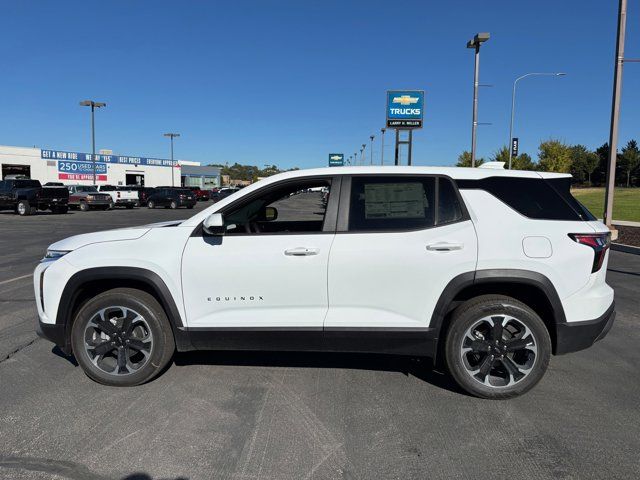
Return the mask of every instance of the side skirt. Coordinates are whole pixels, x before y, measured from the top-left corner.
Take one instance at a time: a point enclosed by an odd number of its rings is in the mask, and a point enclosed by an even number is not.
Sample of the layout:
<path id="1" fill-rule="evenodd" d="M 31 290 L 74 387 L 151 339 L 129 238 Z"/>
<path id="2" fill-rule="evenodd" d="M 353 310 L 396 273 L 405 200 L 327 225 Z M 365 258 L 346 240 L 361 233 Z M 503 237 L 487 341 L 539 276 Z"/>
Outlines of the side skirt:
<path id="1" fill-rule="evenodd" d="M 191 348 L 184 344 L 178 346 L 178 351 L 193 350 L 243 350 L 266 351 L 302 351 L 372 353 L 424 356 L 434 356 L 436 352 L 437 338 L 433 329 L 375 329 L 369 328 L 361 329 L 339 328 L 325 330 L 312 328 L 295 330 L 284 328 L 192 328 L 181 327 L 181 331 L 188 335 Z"/>

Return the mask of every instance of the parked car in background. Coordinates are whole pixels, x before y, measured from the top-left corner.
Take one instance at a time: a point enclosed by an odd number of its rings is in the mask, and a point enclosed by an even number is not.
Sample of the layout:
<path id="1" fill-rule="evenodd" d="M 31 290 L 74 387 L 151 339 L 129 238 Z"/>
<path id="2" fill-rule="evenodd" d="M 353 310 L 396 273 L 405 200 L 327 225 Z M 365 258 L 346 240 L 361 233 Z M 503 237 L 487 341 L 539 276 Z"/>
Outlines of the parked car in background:
<path id="1" fill-rule="evenodd" d="M 209 191 L 201 189 L 200 187 L 186 187 L 188 188 L 195 194 L 197 202 L 198 201 L 209 201 L 210 199 L 210 195 Z"/>
<path id="2" fill-rule="evenodd" d="M 53 213 L 67 213 L 68 209 L 68 191 L 63 187 L 43 187 L 38 180 L 24 179 L 10 179 L 5 178 L 0 184 L 0 210 L 13 210 L 17 213 L 22 216 L 30 215 L 35 213 L 39 210 L 46 210 L 50 209 Z"/>
<path id="3" fill-rule="evenodd" d="M 127 186 L 118 187 L 118 189 L 126 189 L 134 191 L 137 191 L 138 195 L 138 201 L 137 206 L 146 206 L 147 199 L 156 189 L 151 187 L 146 187 L 138 185 L 125 185 Z"/>
<path id="4" fill-rule="evenodd" d="M 162 207 L 175 209 L 181 207 L 185 207 L 189 209 L 193 208 L 197 202 L 195 194 L 189 188 L 173 187 L 158 187 L 153 194 L 150 195 L 147 200 L 147 207 L 151 209 L 158 207 Z"/>
<path id="5" fill-rule="evenodd" d="M 220 189 L 219 189 L 217 193 L 217 201 L 221 200 L 236 192 L 240 190 L 239 188 L 233 187 L 224 187 Z"/>
<path id="6" fill-rule="evenodd" d="M 131 209 L 138 204 L 138 192 L 125 187 L 119 187 L 112 185 L 101 185 L 98 190 L 101 192 L 105 192 L 109 194 L 113 200 L 114 206 L 123 206 L 129 209 Z"/>
<path id="7" fill-rule="evenodd" d="M 114 203 L 112 197 L 108 192 L 99 192 L 95 186 L 85 185 L 68 185 L 67 188 L 69 192 L 69 208 L 78 208 L 82 211 L 87 211 L 91 209 L 112 209 Z"/>
<path id="8" fill-rule="evenodd" d="M 64 183 L 60 182 L 47 182 L 42 186 L 49 187 L 63 187 L 65 186 Z"/>

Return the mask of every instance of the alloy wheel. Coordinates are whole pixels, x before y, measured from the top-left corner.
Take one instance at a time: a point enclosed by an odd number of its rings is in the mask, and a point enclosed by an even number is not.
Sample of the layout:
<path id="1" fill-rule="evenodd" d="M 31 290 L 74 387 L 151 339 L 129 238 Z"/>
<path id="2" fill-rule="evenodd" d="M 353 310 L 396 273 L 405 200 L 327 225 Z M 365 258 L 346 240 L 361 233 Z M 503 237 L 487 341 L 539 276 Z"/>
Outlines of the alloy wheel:
<path id="1" fill-rule="evenodd" d="M 488 387 L 497 388 L 510 387 L 520 382 L 530 374 L 537 360 L 538 342 L 531 330 L 521 321 L 510 315 L 499 314 L 481 318 L 472 324 L 465 332 L 460 347 L 460 353 L 463 365 L 467 373 L 476 381 Z"/>
<path id="2" fill-rule="evenodd" d="M 137 312 L 129 308 L 120 306 L 112 306 L 100 310 L 92 316 L 84 330 L 84 343 L 85 351 L 93 365 L 105 373 L 113 375 L 128 375 L 136 372 L 146 365 L 150 358 L 153 348 L 153 338 L 150 327 L 144 317 Z"/>

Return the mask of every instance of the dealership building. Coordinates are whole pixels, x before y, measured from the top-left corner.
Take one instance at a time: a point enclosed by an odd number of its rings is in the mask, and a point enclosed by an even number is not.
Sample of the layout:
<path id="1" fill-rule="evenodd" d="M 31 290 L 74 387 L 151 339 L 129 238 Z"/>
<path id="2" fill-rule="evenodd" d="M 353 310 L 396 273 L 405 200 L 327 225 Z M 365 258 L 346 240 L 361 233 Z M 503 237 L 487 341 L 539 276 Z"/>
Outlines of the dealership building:
<path id="1" fill-rule="evenodd" d="M 93 158 L 92 153 L 73 152 L 35 148 L 6 146 L 0 146 L 0 166 L 3 179 L 9 175 L 21 175 L 38 180 L 42 183 L 51 182 L 61 182 L 65 184 L 93 185 L 94 170 L 97 185 L 142 185 L 150 187 L 175 185 L 176 186 L 193 186 L 208 189 L 221 186 L 220 168 L 215 167 L 201 166 L 199 162 L 184 161 L 111 154 L 104 151 Z"/>

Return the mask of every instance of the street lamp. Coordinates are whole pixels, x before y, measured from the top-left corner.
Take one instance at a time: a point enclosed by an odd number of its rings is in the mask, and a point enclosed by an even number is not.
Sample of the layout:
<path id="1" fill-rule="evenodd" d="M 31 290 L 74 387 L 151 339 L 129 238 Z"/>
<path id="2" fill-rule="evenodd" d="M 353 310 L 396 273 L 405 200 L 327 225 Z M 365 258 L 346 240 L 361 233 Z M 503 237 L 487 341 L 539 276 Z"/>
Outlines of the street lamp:
<path id="1" fill-rule="evenodd" d="M 364 151 L 366 148 L 366 144 L 362 144 L 361 153 L 361 162 L 364 167 L 365 163 Z"/>
<path id="2" fill-rule="evenodd" d="M 371 144 L 370 155 L 370 165 L 373 165 L 373 141 L 375 137 L 376 136 L 372 135 L 370 137 Z"/>
<path id="3" fill-rule="evenodd" d="M 386 131 L 386 128 L 381 128 L 381 165 L 384 165 L 384 135 Z"/>
<path id="4" fill-rule="evenodd" d="M 479 75 L 479 56 L 481 44 L 490 39 L 490 33 L 477 33 L 472 40 L 467 41 L 467 48 L 471 48 L 475 49 L 474 64 L 474 78 L 473 101 L 472 128 L 471 162 L 471 166 L 475 168 L 476 143 L 477 117 L 478 97 Z"/>
<path id="5" fill-rule="evenodd" d="M 180 133 L 166 133 L 162 135 L 165 137 L 169 137 L 170 139 L 171 164 L 172 187 L 175 186 L 174 177 L 174 138 L 176 137 L 180 137 Z"/>
<path id="6" fill-rule="evenodd" d="M 512 146 L 513 136 L 512 138 L 515 110 L 515 99 L 517 82 L 525 78 L 532 76 L 551 76 L 558 77 L 565 76 L 567 73 L 559 72 L 531 72 L 533 73 L 528 73 L 519 77 L 514 81 L 512 93 L 512 99 L 511 114 L 509 136 L 508 146 L 509 150 L 509 159 L 508 168 L 511 169 L 512 167 Z"/>
<path id="7" fill-rule="evenodd" d="M 106 103 L 102 102 L 98 102 L 91 100 L 86 100 L 79 103 L 80 106 L 91 106 L 91 126 L 92 148 L 92 154 L 93 176 L 93 184 L 96 185 L 96 175 L 95 152 L 95 128 L 94 113 L 96 108 L 106 107 Z"/>

